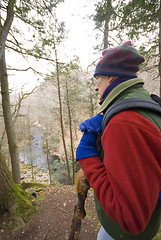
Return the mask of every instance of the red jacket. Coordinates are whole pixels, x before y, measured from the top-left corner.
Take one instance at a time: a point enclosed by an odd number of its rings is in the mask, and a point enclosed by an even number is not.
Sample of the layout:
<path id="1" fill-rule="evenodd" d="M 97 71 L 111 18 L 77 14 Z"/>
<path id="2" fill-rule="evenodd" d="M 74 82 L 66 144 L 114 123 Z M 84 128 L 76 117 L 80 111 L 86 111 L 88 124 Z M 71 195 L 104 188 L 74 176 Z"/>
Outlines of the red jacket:
<path id="1" fill-rule="evenodd" d="M 104 153 L 103 163 L 98 156 L 88 158 L 80 159 L 79 162 L 91 187 L 93 188 L 96 196 L 106 214 L 120 225 L 126 232 L 130 232 L 133 234 L 138 234 L 144 230 L 147 225 L 156 206 L 158 198 L 158 195 L 161 189 L 161 134 L 157 127 L 151 122 L 136 112 L 129 110 L 117 114 L 111 119 L 102 136 L 101 140 Z"/>

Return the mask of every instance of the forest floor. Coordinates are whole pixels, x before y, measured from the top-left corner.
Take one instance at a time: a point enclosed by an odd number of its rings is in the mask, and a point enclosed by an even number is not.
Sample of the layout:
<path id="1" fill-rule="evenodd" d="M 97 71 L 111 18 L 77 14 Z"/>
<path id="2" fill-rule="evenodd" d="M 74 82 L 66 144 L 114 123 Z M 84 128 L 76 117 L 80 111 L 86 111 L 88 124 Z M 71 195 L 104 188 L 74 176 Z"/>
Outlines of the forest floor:
<path id="1" fill-rule="evenodd" d="M 56 240 L 68 240 L 69 236 L 72 219 L 74 211 L 74 206 L 76 202 L 77 196 L 75 189 L 75 186 L 60 186 L 56 185 L 52 186 L 47 185 L 43 192 L 44 196 L 42 200 L 38 200 L 38 211 L 32 215 L 27 223 L 23 225 L 20 229 L 11 231 L 10 226 L 10 216 L 6 212 L 0 226 L 0 240 Z M 87 214 L 84 220 L 82 220 L 81 235 L 80 240 L 96 240 L 97 236 L 100 226 L 99 221 L 96 214 L 93 193 L 90 188 L 85 204 L 86 214 Z M 159 231 L 154 240 L 161 240 L 161 227 Z M 37 193 L 42 194 L 43 193 Z"/>
<path id="2" fill-rule="evenodd" d="M 27 223 L 22 227 L 18 230 L 11 231 L 9 226 L 10 218 L 7 212 L 5 215 L 0 226 L 0 240 L 54 240 L 65 240 L 69 238 L 71 223 L 74 211 L 74 206 L 76 202 L 77 196 L 75 189 L 75 186 L 56 186 L 47 187 L 44 192 L 44 198 L 40 201 L 39 205 L 39 209 L 36 213 L 32 215 Z M 99 227 L 99 222 L 96 213 L 94 203 L 93 192 L 89 189 L 85 205 L 86 213 L 87 214 L 84 220 L 82 220 L 81 235 L 81 240 L 92 240 L 96 239 L 97 234 Z"/>
<path id="3" fill-rule="evenodd" d="M 74 186 L 64 186 L 56 184 L 56 181 L 53 186 L 49 184 L 49 179 L 45 172 L 39 170 L 35 178 L 36 182 L 45 183 L 45 187 L 42 188 L 43 191 L 37 192 L 37 198 L 32 199 L 35 201 L 37 207 L 37 211 L 30 217 L 28 222 L 25 225 L 23 221 L 17 222 L 18 230 L 10 230 L 12 229 L 10 216 L 8 212 L 5 213 L 3 218 L 0 224 L 0 240 L 61 240 L 68 240 L 74 211 L 74 207 L 77 199 L 77 194 Z M 88 190 L 88 195 L 85 202 L 86 216 L 84 220 L 82 220 L 81 235 L 81 240 L 96 240 L 100 225 L 99 221 L 97 217 L 92 189 Z M 31 169 L 27 169 L 27 168 L 23 163 L 21 166 L 22 178 L 22 182 L 25 178 L 25 182 L 32 182 L 31 173 Z M 161 240 L 161 227 L 159 231 L 154 240 Z M 26 190 L 31 192 L 32 188 Z"/>

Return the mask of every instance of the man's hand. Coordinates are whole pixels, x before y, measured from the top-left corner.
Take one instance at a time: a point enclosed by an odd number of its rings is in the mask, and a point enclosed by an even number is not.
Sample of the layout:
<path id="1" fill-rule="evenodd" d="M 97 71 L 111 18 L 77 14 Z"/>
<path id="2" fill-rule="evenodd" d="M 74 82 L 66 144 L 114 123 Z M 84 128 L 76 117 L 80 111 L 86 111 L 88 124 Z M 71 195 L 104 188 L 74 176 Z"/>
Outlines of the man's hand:
<path id="1" fill-rule="evenodd" d="M 80 160 L 79 159 L 91 157 L 100 155 L 96 149 L 96 143 L 97 135 L 100 131 L 101 133 L 102 125 L 103 115 L 100 114 L 86 120 L 80 124 L 80 130 L 84 133 L 76 150 L 76 161 Z"/>
<path id="2" fill-rule="evenodd" d="M 81 126 L 79 126 L 81 131 L 84 132 L 95 133 L 93 132 L 97 133 L 101 131 L 102 129 L 102 125 L 103 115 L 99 114 L 86 120 L 79 125 Z"/>
<path id="3" fill-rule="evenodd" d="M 76 161 L 80 160 L 79 159 L 91 157 L 96 156 L 100 155 L 99 154 L 96 149 L 96 144 L 97 134 L 95 133 L 84 132 L 84 133 L 76 150 Z"/>

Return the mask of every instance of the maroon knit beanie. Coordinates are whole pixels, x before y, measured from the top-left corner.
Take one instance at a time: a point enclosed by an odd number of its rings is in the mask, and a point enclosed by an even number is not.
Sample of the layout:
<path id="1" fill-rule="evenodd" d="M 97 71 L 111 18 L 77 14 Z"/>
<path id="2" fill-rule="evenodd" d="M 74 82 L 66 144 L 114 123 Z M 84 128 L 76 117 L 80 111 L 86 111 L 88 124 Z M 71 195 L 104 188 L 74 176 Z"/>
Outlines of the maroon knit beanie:
<path id="1" fill-rule="evenodd" d="M 128 41 L 118 46 L 117 47 L 104 50 L 102 54 L 103 56 L 99 62 L 98 63 L 95 70 L 94 77 L 97 75 L 113 76 L 122 77 L 137 77 L 136 73 L 139 71 L 139 64 L 140 64 L 145 61 L 144 57 L 133 47 L 131 41 Z"/>

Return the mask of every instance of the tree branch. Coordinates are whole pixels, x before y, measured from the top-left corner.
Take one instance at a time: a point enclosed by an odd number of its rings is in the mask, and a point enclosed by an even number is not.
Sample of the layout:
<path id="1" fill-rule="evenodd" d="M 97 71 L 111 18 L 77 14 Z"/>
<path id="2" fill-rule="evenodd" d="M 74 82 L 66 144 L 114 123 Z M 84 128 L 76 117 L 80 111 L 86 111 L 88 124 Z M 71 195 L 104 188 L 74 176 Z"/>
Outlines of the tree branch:
<path id="1" fill-rule="evenodd" d="M 157 65 L 159 64 L 153 64 L 155 65 L 147 66 L 142 68 L 142 71 L 149 71 L 159 66 Z"/>
<path id="2" fill-rule="evenodd" d="M 18 102 L 14 105 L 14 109 L 12 113 L 12 117 L 14 117 L 13 123 L 14 125 L 18 117 L 22 117 L 24 116 L 19 114 L 20 110 L 20 109 L 22 105 L 23 100 L 24 100 L 30 95 L 36 91 L 37 87 L 36 87 L 34 88 L 33 88 L 31 92 L 23 93 L 23 92 L 22 90 L 19 94 L 19 97 Z M 1 150 L 3 142 L 4 137 L 5 137 L 6 132 L 5 128 L 4 130 L 1 137 L 0 142 L 0 150 Z"/>
<path id="3" fill-rule="evenodd" d="M 7 68 L 7 70 L 20 71 L 26 71 L 31 70 L 35 73 L 41 75 L 39 76 L 44 76 L 47 75 L 40 72 L 37 71 L 31 67 L 29 67 L 25 69 L 22 69 L 10 68 L 11 67 Z"/>
<path id="4" fill-rule="evenodd" d="M 33 93 L 35 93 L 35 92 L 37 88 L 36 86 L 35 88 L 33 88 L 31 92 L 23 93 L 23 92 L 22 90 L 20 94 L 19 92 L 19 98 L 18 102 L 15 106 L 15 108 L 12 114 L 12 116 L 14 116 L 13 124 L 14 123 L 15 123 L 17 118 L 19 114 L 20 109 L 22 104 L 22 101 L 27 98 L 27 97 Z"/>
<path id="5" fill-rule="evenodd" d="M 87 73 L 89 68 L 90 67 L 96 63 L 96 62 L 101 58 L 97 59 L 91 63 L 91 64 L 87 66 Z"/>
<path id="6" fill-rule="evenodd" d="M 158 78 L 159 78 L 160 74 L 157 75 L 157 76 L 152 79 L 155 80 Z"/>
<path id="7" fill-rule="evenodd" d="M 12 30 L 8 33 L 11 35 L 15 42 L 12 41 L 7 39 L 6 41 L 11 43 L 16 46 L 21 50 L 19 51 L 23 51 L 23 50 L 20 43 L 18 41 L 14 35 L 13 31 Z M 26 59 L 26 58 L 22 53 L 21 55 Z"/>
<path id="8" fill-rule="evenodd" d="M 14 51 L 19 53 L 23 55 L 31 56 L 35 58 L 39 58 L 40 59 L 49 61 L 54 62 L 56 61 L 52 59 L 45 57 L 47 58 L 39 56 L 38 56 L 34 54 L 33 55 L 30 51 L 30 53 L 24 52 L 23 51 L 24 50 L 25 52 L 25 49 L 23 49 L 22 51 L 21 51 L 17 49 L 14 49 L 13 47 L 6 45 L 6 47 L 13 50 Z"/>

